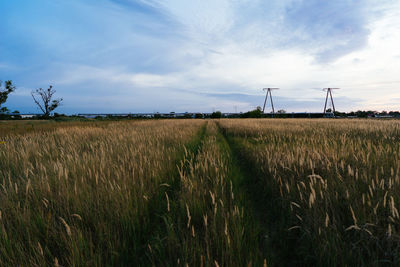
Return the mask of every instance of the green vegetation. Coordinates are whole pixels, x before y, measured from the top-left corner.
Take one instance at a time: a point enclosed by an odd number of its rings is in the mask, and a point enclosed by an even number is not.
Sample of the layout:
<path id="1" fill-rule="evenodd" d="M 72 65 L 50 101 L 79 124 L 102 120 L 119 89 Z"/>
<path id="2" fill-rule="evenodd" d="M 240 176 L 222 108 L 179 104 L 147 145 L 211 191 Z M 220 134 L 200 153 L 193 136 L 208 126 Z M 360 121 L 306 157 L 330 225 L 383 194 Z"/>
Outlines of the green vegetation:
<path id="1" fill-rule="evenodd" d="M 221 118 L 222 116 L 222 115 L 221 111 L 217 111 L 213 112 L 210 116 L 210 118 L 216 119 L 217 118 Z"/>
<path id="2" fill-rule="evenodd" d="M 13 84 L 11 80 L 6 81 L 4 82 L 4 86 L 3 88 L 3 83 L 0 79 L 0 116 L 1 114 L 1 113 L 5 113 L 9 111 L 6 107 L 2 106 L 7 100 L 10 93 L 14 92 L 16 88 Z"/>
<path id="3" fill-rule="evenodd" d="M 164 120 L 160 119 L 143 121 L 20 121 L 0 123 L 0 266 L 110 266 L 138 265 L 143 266 L 310 266 L 317 265 L 338 266 L 400 265 L 399 251 L 400 153 L 400 123 L 396 121 L 278 119 Z"/>
<path id="4" fill-rule="evenodd" d="M 259 118 L 263 117 L 263 113 L 261 109 L 261 107 L 257 107 L 256 109 L 242 114 L 241 117 L 244 118 Z"/>

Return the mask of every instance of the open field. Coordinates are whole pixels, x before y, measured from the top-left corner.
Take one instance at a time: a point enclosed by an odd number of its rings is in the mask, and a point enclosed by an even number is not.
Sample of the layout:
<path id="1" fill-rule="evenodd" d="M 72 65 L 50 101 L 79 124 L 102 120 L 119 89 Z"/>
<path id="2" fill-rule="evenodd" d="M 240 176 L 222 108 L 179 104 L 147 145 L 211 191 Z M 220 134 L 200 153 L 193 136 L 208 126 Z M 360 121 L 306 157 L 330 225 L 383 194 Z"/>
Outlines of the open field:
<path id="1" fill-rule="evenodd" d="M 112 122 L 38 122 L 0 123 L 0 266 L 106 266 L 110 265 L 171 266 L 301 266 L 324 265 L 331 266 L 400 265 L 400 218 L 398 209 L 400 204 L 400 121 L 298 119 L 223 119 L 219 120 L 159 120 Z"/>
<path id="2" fill-rule="evenodd" d="M 84 127 L 93 126 L 100 127 L 104 127 L 109 122 L 105 121 L 84 121 L 62 122 L 57 122 L 53 120 L 13 120 L 15 121 L 7 120 L 0 120 L 0 137 L 8 136 L 12 136 L 18 134 L 23 134 L 53 131 L 57 129 L 74 126 Z"/>

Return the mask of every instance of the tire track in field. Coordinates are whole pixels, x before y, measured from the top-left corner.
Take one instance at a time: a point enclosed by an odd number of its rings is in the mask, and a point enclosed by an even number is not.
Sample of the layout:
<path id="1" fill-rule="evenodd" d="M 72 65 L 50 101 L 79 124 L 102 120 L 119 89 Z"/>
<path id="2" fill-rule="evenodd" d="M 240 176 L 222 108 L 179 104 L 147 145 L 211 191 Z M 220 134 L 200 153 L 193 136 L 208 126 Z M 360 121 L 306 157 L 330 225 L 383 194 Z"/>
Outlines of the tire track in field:
<path id="1" fill-rule="evenodd" d="M 258 236 L 259 250 L 263 257 L 267 258 L 270 266 L 290 266 L 297 265 L 302 266 L 302 260 L 296 254 L 296 239 L 289 239 L 286 228 L 281 227 L 285 224 L 287 211 L 282 207 L 280 199 L 274 192 L 272 188 L 269 188 L 262 182 L 264 177 L 259 167 L 253 162 L 248 159 L 243 148 L 240 143 L 227 133 L 221 125 L 217 123 L 221 136 L 228 146 L 232 159 L 232 169 L 233 175 L 236 171 L 236 186 L 245 199 L 244 204 L 258 229 Z"/>
<path id="2" fill-rule="evenodd" d="M 256 241 L 258 245 L 257 257 L 254 263 L 255 266 L 265 266 L 265 258 L 269 264 L 271 256 L 270 248 L 267 244 L 265 237 L 267 233 L 265 228 L 267 219 L 263 210 L 257 206 L 266 200 L 261 196 L 261 192 L 258 190 L 256 182 L 257 178 L 254 168 L 250 168 L 247 162 L 243 159 L 238 146 L 228 137 L 219 123 L 217 123 L 219 132 L 218 135 L 218 141 L 221 147 L 225 149 L 229 153 L 231 160 L 231 178 L 237 195 L 241 198 L 241 202 L 242 206 L 246 212 L 246 215 L 251 222 L 249 226 L 245 231 L 248 232 L 252 231 L 255 236 L 258 236 Z"/>
<path id="3" fill-rule="evenodd" d="M 188 168 L 189 163 L 188 159 L 192 158 L 194 160 L 199 152 L 207 135 L 206 133 L 208 122 L 205 122 L 201 127 L 197 135 L 194 140 L 185 146 L 185 152 L 181 157 L 176 160 L 177 167 L 169 174 L 167 179 L 160 186 L 159 192 L 149 201 L 149 209 L 151 225 L 148 227 L 149 231 L 146 235 L 146 238 L 142 240 L 142 247 L 138 256 L 138 260 L 134 261 L 137 265 L 144 266 L 155 265 L 153 252 L 156 252 L 160 258 L 161 257 L 167 258 L 164 241 L 166 236 L 168 235 L 168 222 L 167 224 L 169 209 L 170 209 L 169 202 L 172 205 L 179 196 L 181 185 L 178 167 L 181 163 L 180 169 L 184 169 Z"/>

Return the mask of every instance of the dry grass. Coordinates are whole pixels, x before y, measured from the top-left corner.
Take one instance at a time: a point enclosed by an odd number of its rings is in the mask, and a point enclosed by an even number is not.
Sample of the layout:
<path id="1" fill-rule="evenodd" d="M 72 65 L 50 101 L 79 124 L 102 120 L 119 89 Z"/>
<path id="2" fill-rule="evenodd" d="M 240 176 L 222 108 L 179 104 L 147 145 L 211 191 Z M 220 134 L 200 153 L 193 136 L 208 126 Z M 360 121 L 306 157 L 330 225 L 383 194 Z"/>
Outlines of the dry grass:
<path id="1" fill-rule="evenodd" d="M 68 121 L 70 122 L 47 120 L 17 120 L 13 121 L 5 120 L 0 120 L 0 139 L 4 139 L 18 135 L 43 132 L 50 132 L 60 128 L 64 128 L 73 126 L 82 127 L 104 127 L 111 122 L 103 121 Z"/>
<path id="2" fill-rule="evenodd" d="M 284 222 L 289 236 L 297 238 L 299 252 L 305 260 L 319 264 L 340 265 L 365 265 L 389 263 L 399 265 L 400 224 L 398 211 L 400 199 L 400 123 L 395 121 L 335 120 L 227 120 L 221 122 L 221 127 L 240 144 L 245 158 L 260 170 L 260 184 L 273 191 L 271 195 L 277 199 L 281 199 L 282 212 L 287 211 L 289 218 Z"/>
<path id="3" fill-rule="evenodd" d="M 172 121 L 159 121 L 155 122 L 118 122 L 102 124 L 98 127 L 89 126 L 83 127 L 77 126 L 63 127 L 47 132 L 34 132 L 30 134 L 12 136 L 5 139 L 5 143 L 0 144 L 0 265 L 40 265 L 53 264 L 55 257 L 61 265 L 99 265 L 120 263 L 127 259 L 136 259 L 144 249 L 141 243 L 150 234 L 155 222 L 151 221 L 162 184 L 168 182 L 179 156 L 184 151 L 184 145 L 190 142 L 199 130 L 202 122 Z"/>
<path id="4" fill-rule="evenodd" d="M 244 177 L 237 177 L 236 171 L 232 166 L 232 160 L 229 147 L 219 132 L 215 122 L 210 121 L 207 126 L 206 137 L 203 141 L 197 154 L 187 154 L 179 169 L 179 179 L 181 184 L 179 193 L 174 199 L 171 210 L 166 214 L 165 219 L 169 232 L 166 243 L 169 251 L 168 255 L 156 255 L 155 265 L 161 265 L 169 262 L 185 266 L 250 266 L 254 263 L 263 261 L 259 251 L 257 236 L 258 232 L 250 220 L 250 216 L 245 210 L 242 193 L 236 190 L 239 186 L 239 179 Z"/>
<path id="5" fill-rule="evenodd" d="M 8 125 L 0 124 L 0 265 L 11 266 L 77 265 L 82 266 L 126 265 L 157 266 L 246 266 L 279 265 L 310 265 L 347 266 L 399 264 L 400 223 L 400 123 L 395 121 L 351 120 L 308 120 L 251 119 L 247 120 L 166 120 L 111 122 L 85 122 L 59 123 L 41 122 L 28 131 L 25 123 L 13 133 L 14 124 Z"/>

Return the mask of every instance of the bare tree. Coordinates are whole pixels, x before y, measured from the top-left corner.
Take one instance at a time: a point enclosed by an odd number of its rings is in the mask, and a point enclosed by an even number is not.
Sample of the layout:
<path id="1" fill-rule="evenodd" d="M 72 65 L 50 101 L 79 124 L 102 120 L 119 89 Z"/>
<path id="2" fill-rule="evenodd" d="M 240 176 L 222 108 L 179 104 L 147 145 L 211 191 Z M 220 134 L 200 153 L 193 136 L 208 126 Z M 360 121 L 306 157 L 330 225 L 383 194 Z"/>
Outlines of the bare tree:
<path id="1" fill-rule="evenodd" d="M 0 112 L 6 112 L 9 110 L 5 107 L 2 107 L 1 109 L 1 105 L 6 102 L 7 99 L 9 94 L 15 91 L 16 87 L 13 85 L 11 80 L 9 80 L 4 82 L 4 89 L 2 86 L 2 81 L 0 81 Z"/>
<path id="2" fill-rule="evenodd" d="M 31 94 L 33 98 L 35 103 L 36 103 L 43 113 L 43 117 L 49 117 L 51 112 L 57 108 L 61 103 L 64 100 L 61 98 L 53 100 L 52 101 L 53 96 L 56 92 L 56 90 L 54 90 L 52 85 L 51 84 L 47 90 L 41 89 L 43 88 L 36 89 L 36 91 L 31 92 Z"/>

